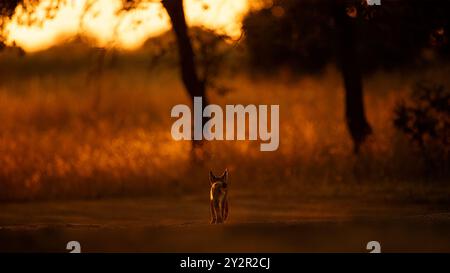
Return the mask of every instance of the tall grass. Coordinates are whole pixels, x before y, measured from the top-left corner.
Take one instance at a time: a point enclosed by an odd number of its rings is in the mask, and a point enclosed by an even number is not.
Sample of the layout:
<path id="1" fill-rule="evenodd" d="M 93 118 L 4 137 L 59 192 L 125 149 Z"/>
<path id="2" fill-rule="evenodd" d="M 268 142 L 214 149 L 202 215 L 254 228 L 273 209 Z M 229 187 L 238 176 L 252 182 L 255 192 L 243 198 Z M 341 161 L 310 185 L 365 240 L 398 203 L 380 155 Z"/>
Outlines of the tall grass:
<path id="1" fill-rule="evenodd" d="M 170 134 L 171 125 L 170 110 L 176 103 L 190 104 L 175 68 L 149 69 L 143 52 L 121 55 L 122 61 L 112 66 L 105 65 L 101 73 L 95 70 L 95 51 L 61 51 L 40 53 L 20 58 L 11 53 L 0 54 L 0 200 L 23 200 L 39 198 L 95 197 L 140 194 L 177 194 L 187 192 L 206 192 L 208 187 L 207 172 L 210 168 L 219 173 L 227 166 L 235 194 L 256 191 L 265 194 L 287 194 L 307 196 L 324 194 L 330 196 L 370 194 L 377 192 L 386 197 L 402 194 L 409 196 L 430 196 L 430 192 L 446 195 L 448 184 L 430 185 L 422 174 L 423 163 L 404 137 L 393 128 L 392 118 L 395 101 L 406 93 L 417 80 L 428 79 L 448 84 L 448 68 L 439 71 L 431 69 L 426 73 L 379 73 L 366 80 L 366 101 L 368 117 L 374 128 L 374 134 L 365 146 L 361 155 L 354 156 L 344 120 L 342 83 L 338 72 L 331 66 L 322 74 L 314 76 L 294 77 L 287 70 L 266 78 L 242 71 L 219 78 L 233 90 L 225 95 L 209 92 L 211 102 L 219 104 L 280 104 L 280 146 L 276 152 L 260 152 L 258 142 L 238 141 L 205 143 L 201 160 L 193 160 L 190 143 L 173 141 Z"/>

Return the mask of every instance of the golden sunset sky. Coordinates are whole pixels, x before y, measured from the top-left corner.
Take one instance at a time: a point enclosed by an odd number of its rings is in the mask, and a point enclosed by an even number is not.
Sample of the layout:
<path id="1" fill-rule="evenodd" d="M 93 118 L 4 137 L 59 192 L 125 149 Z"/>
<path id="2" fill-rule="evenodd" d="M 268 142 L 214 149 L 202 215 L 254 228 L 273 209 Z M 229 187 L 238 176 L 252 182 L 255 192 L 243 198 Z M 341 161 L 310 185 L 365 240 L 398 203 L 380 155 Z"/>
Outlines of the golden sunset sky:
<path id="1" fill-rule="evenodd" d="M 39 51 L 50 47 L 63 40 L 80 34 L 93 38 L 95 46 L 110 47 L 116 47 L 126 49 L 135 49 L 142 45 L 149 37 L 158 35 L 170 28 L 170 22 L 167 14 L 159 1 L 149 1 L 140 5 L 138 9 L 122 13 L 117 12 L 121 6 L 121 0 L 67 0 L 57 11 L 53 19 L 45 19 L 45 11 L 51 0 L 43 0 L 39 5 L 33 15 L 37 18 L 39 23 L 28 24 L 24 22 L 24 10 L 19 6 L 6 28 L 7 38 L 7 43 L 11 44 L 14 42 L 28 52 Z M 248 0 L 184 0 L 185 10 L 188 24 L 192 26 L 199 25 L 236 37 L 240 35 L 242 15 L 249 9 Z M 88 12 L 84 12 L 89 2 L 93 3 Z"/>

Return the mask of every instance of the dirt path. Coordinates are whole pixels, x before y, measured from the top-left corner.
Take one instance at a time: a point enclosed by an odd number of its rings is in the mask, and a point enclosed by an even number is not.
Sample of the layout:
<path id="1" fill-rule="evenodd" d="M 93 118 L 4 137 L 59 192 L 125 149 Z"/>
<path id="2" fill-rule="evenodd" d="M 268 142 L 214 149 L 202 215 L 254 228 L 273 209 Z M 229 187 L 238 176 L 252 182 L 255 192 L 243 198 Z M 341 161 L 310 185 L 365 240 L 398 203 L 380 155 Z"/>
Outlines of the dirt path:
<path id="1" fill-rule="evenodd" d="M 375 240 L 381 243 L 382 251 L 443 251 L 450 252 L 450 212 L 431 206 L 412 204 L 392 204 L 342 200 L 312 200 L 300 202 L 290 202 L 288 198 L 260 199 L 239 197 L 234 199 L 231 205 L 231 217 L 229 223 L 222 225 L 208 225 L 209 210 L 202 198 L 189 197 L 183 199 L 175 198 L 159 200 L 146 198 L 128 199 L 112 199 L 93 201 L 62 201 L 30 203 L 0 204 L 0 251 L 64 251 L 68 241 L 76 240 L 82 244 L 82 251 L 173 252 L 328 252 L 343 251 L 366 252 L 367 241 Z"/>

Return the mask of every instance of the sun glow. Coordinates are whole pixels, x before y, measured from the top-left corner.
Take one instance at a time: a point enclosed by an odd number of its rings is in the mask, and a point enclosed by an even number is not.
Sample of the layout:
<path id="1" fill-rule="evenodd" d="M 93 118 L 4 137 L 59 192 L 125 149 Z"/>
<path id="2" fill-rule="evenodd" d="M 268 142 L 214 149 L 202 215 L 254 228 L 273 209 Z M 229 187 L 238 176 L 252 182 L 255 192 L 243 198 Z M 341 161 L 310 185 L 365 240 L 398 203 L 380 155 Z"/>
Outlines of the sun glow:
<path id="1" fill-rule="evenodd" d="M 68 38 L 78 35 L 82 35 L 92 38 L 96 46 L 107 47 L 117 47 L 125 49 L 135 49 L 142 45 L 149 37 L 155 36 L 170 29 L 170 21 L 167 14 L 159 1 L 144 1 L 135 9 L 128 11 L 120 11 L 122 0 L 68 0 L 60 6 L 50 19 L 46 18 L 46 9 L 52 0 L 42 0 L 33 13 L 33 18 L 37 19 L 30 23 L 24 22 L 24 18 L 28 18 L 24 10 L 20 5 L 16 10 L 14 15 L 6 27 L 7 43 L 12 44 L 14 43 L 29 52 L 42 50 L 50 47 Z M 247 0 L 183 0 L 188 24 L 192 26 L 200 25 L 234 37 L 239 36 L 241 31 L 241 19 L 248 6 Z"/>

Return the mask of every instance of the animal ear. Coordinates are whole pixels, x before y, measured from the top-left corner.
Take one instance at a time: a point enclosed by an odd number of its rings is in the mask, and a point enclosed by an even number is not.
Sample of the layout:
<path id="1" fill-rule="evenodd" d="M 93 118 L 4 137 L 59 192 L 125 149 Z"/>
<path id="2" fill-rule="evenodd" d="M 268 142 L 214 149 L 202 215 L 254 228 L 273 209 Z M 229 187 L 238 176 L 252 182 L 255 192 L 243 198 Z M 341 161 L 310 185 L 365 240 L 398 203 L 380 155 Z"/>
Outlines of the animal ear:
<path id="1" fill-rule="evenodd" d="M 227 182 L 228 178 L 228 171 L 226 168 L 225 170 L 221 177 L 223 180 L 223 181 Z"/>
<path id="2" fill-rule="evenodd" d="M 214 181 L 215 183 L 216 178 L 211 170 L 209 172 L 209 179 L 211 185 Z"/>

